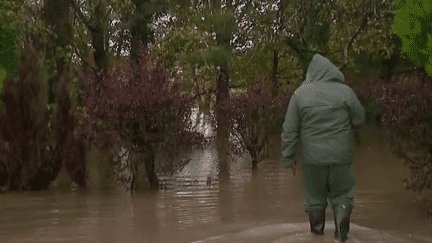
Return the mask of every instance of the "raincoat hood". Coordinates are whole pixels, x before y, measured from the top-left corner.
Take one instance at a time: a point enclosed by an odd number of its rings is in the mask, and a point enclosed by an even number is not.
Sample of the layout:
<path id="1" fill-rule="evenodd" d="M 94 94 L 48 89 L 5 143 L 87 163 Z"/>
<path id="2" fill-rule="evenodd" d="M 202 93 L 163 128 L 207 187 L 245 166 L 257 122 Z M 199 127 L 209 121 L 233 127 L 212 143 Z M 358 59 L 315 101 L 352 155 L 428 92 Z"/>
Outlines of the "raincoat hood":
<path id="1" fill-rule="evenodd" d="M 318 54 L 315 54 L 311 62 L 307 71 L 306 78 L 302 84 L 314 83 L 319 82 L 326 82 L 330 81 L 337 82 L 345 84 L 344 76 L 335 65 L 331 63 L 328 59 Z"/>

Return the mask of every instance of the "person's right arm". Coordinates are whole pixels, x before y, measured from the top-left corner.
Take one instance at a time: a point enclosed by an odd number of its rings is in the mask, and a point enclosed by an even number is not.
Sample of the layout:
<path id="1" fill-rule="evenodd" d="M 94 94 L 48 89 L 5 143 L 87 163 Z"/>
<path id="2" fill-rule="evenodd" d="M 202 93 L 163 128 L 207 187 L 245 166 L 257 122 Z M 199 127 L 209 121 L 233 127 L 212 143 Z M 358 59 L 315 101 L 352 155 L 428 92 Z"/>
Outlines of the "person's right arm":
<path id="1" fill-rule="evenodd" d="M 299 142 L 300 128 L 300 117 L 298 109 L 298 102 L 294 93 L 289 103 L 282 129 L 281 139 L 282 147 L 282 157 L 283 163 L 287 166 L 291 166 L 295 165 L 294 157 L 296 148 Z M 292 172 L 295 173 L 295 171 Z"/>

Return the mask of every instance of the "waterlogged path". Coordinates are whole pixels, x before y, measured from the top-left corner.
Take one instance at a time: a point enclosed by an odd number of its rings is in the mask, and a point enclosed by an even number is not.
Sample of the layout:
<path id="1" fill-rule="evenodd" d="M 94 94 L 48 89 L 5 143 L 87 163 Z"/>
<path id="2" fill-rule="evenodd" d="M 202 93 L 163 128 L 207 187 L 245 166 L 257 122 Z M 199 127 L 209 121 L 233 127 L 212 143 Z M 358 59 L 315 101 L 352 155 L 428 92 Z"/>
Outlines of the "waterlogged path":
<path id="1" fill-rule="evenodd" d="M 292 223 L 269 225 L 251 228 L 236 234 L 226 235 L 222 235 L 214 237 L 210 237 L 206 239 L 193 242 L 194 243 L 222 243 L 235 242 L 239 243 L 254 242 L 291 243 L 297 242 L 298 243 L 312 242 L 317 243 L 325 243 L 334 242 L 333 236 L 334 228 L 334 221 L 329 221 L 325 223 L 328 226 L 324 236 L 315 236 L 308 232 L 309 227 L 309 223 Z M 352 224 L 351 226 L 351 231 L 347 243 L 376 243 L 380 242 L 403 243 L 407 243 L 411 242 L 422 243 L 431 242 L 431 238 L 425 237 L 399 234 L 394 232 L 392 233 L 380 231 Z"/>
<path id="2" fill-rule="evenodd" d="M 239 158 L 231 165 L 229 177 L 218 178 L 216 155 L 214 149 L 193 152 L 192 162 L 179 173 L 164 180 L 165 188 L 157 192 L 138 194 L 131 198 L 129 194 L 118 189 L 104 191 L 92 189 L 85 191 L 62 191 L 55 189 L 43 192 L 11 193 L 0 195 L 0 243 L 5 242 L 17 243 L 26 242 L 81 242 L 85 243 L 138 242 L 196 242 L 333 242 L 333 217 L 329 207 L 327 211 L 326 233 L 324 237 L 312 237 L 309 231 L 306 214 L 303 210 L 301 171 L 294 177 L 281 166 L 278 149 L 274 149 L 270 158 L 260 163 L 256 174 L 252 174 L 248 160 Z M 413 202 L 414 193 L 404 191 L 402 180 L 406 174 L 406 169 L 397 158 L 391 155 L 377 135 L 377 129 L 368 127 L 362 133 L 362 145 L 356 148 L 354 165 L 357 178 L 357 187 L 349 242 L 432 242 L 432 220 L 425 217 L 419 205 Z"/>

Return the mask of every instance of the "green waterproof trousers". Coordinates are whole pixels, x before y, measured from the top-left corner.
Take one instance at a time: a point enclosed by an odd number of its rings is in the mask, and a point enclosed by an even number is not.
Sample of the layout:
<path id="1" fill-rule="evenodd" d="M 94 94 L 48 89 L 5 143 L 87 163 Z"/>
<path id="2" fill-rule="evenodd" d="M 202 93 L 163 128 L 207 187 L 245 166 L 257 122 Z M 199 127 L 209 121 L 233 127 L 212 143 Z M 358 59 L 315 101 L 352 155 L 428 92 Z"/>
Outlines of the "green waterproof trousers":
<path id="1" fill-rule="evenodd" d="M 356 179 L 353 171 L 352 164 L 338 164 L 334 165 L 302 165 L 305 203 L 305 211 L 325 209 L 327 206 L 327 200 L 329 201 L 331 206 L 334 208 L 340 205 L 349 205 L 354 206 L 353 196 L 356 183 Z"/>

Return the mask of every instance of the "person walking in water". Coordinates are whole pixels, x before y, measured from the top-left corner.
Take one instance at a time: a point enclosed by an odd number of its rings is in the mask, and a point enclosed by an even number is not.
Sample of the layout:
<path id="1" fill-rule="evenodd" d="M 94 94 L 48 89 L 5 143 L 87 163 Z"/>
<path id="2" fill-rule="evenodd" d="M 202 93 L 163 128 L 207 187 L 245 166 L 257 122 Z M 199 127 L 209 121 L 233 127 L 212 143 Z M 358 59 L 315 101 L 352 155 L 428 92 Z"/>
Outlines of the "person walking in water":
<path id="1" fill-rule="evenodd" d="M 335 239 L 340 242 L 345 242 L 349 231 L 351 213 L 354 206 L 353 195 L 356 181 L 352 166 L 353 158 L 353 145 L 354 141 L 353 130 L 364 124 L 365 115 L 364 109 L 353 90 L 345 82 L 344 75 L 326 58 L 316 53 L 310 62 L 305 79 L 293 94 L 289 103 L 281 135 L 283 163 L 295 173 L 295 163 L 294 157 L 297 144 L 301 143 L 302 157 L 303 185 L 305 200 L 305 211 L 309 216 L 311 232 L 316 235 L 324 235 L 325 211 L 329 201 L 333 211 L 335 226 Z"/>

